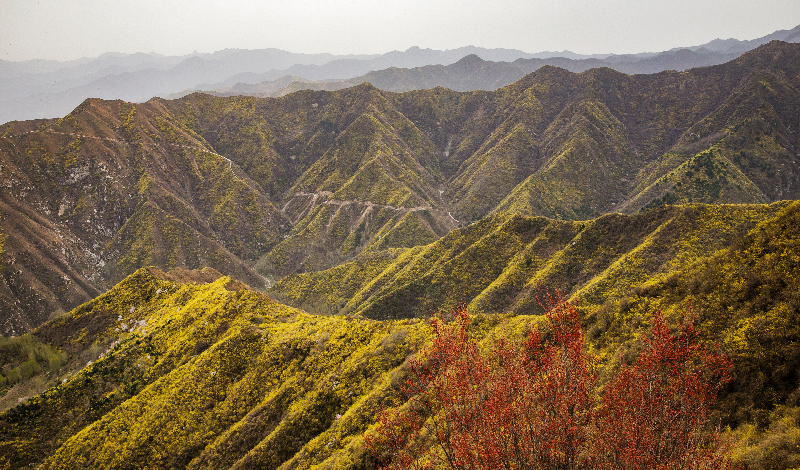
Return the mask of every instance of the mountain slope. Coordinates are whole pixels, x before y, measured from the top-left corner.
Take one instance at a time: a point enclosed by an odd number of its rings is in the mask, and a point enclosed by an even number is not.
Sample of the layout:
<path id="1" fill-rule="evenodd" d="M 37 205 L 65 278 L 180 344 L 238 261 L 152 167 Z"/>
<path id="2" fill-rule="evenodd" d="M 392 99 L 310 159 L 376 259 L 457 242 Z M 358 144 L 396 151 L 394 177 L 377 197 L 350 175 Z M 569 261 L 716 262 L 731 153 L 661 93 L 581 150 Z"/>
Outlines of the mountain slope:
<path id="1" fill-rule="evenodd" d="M 388 373 L 397 367 L 425 336 L 426 326 L 415 322 L 377 323 L 372 321 L 313 317 L 281 305 L 229 279 L 210 272 L 196 273 L 139 270 L 104 295 L 35 331 L 34 336 L 70 353 L 72 372 L 61 371 L 64 380 L 43 394 L 0 415 L 0 451 L 16 468 L 46 459 L 43 468 L 140 468 L 144 466 L 205 468 L 271 466 L 296 460 L 306 463 L 363 459 L 359 436 L 371 423 L 378 405 L 391 386 Z M 208 284 L 189 282 L 204 279 Z"/>
<path id="2" fill-rule="evenodd" d="M 767 416 L 777 406 L 796 407 L 800 378 L 797 372 L 798 344 L 797 314 L 800 303 L 797 289 L 800 278 L 799 233 L 800 202 L 794 201 L 767 205 L 714 205 L 664 206 L 635 216 L 611 215 L 580 223 L 498 214 L 451 233 L 431 245 L 361 257 L 327 271 L 290 276 L 280 281 L 268 294 L 311 311 L 381 318 L 426 317 L 432 312 L 451 308 L 464 301 L 475 315 L 509 314 L 511 318 L 542 312 L 536 298 L 544 287 L 561 289 L 578 304 L 592 344 L 601 351 L 618 351 L 605 358 L 618 357 L 637 340 L 636 329 L 645 328 L 654 311 L 660 310 L 676 321 L 691 307 L 707 338 L 717 339 L 734 360 L 733 383 L 724 390 L 718 409 L 723 422 L 735 425 L 756 421 L 758 430 L 782 415 Z"/>
<path id="3" fill-rule="evenodd" d="M 156 99 L 141 105 L 90 99 L 63 119 L 9 123 L 2 128 L 0 152 L 3 192 L 0 198 L 7 268 L 1 272 L 13 313 L 3 320 L 5 333 L 22 332 L 89 299 L 142 266 L 202 268 L 207 265 L 258 288 L 289 274 L 327 269 L 364 253 L 429 244 L 456 228 L 500 211 L 580 221 L 615 212 L 632 213 L 666 203 L 763 203 L 800 197 L 800 146 L 798 140 L 800 97 L 800 45 L 772 42 L 726 64 L 687 71 L 634 76 L 599 68 L 578 74 L 546 66 L 497 91 L 456 92 L 442 88 L 396 93 L 383 92 L 368 84 L 334 92 L 303 91 L 277 99 L 194 94 L 175 101 Z"/>
<path id="4" fill-rule="evenodd" d="M 573 222 L 506 214 L 497 214 L 464 228 L 453 231 L 435 243 L 406 250 L 358 256 L 353 262 L 324 271 L 287 276 L 267 292 L 284 302 L 313 311 L 353 314 L 379 319 L 425 317 L 433 310 L 452 308 L 464 301 L 471 312 L 486 314 L 502 313 L 527 314 L 540 312 L 534 298 L 539 283 L 562 290 L 580 299 L 584 308 L 602 305 L 610 299 L 619 297 L 634 285 L 671 274 L 715 253 L 743 236 L 759 221 L 772 219 L 787 206 L 786 202 L 769 205 L 666 206 L 632 216 L 613 214 L 587 221 Z M 358 273 L 353 278 L 346 273 Z"/>
<path id="5" fill-rule="evenodd" d="M 201 138 L 158 114 L 153 108 L 138 108 L 123 102 L 88 101 L 62 120 L 8 126 L 2 142 L 3 180 L 8 190 L 1 195 L 7 269 L 2 273 L 24 317 L 4 318 L 3 330 L 9 333 L 24 331 L 52 314 L 64 311 L 86 301 L 142 265 L 206 265 L 222 269 L 255 286 L 264 285 L 243 260 L 253 256 L 255 247 L 276 242 L 281 226 L 269 224 L 270 217 L 279 221 L 283 217 L 255 186 L 237 175 L 226 159 L 208 150 Z"/>
<path id="6" fill-rule="evenodd" d="M 26 344 L 52 356 L 50 376 L 45 369 L 25 380 L 43 379 L 39 393 L 0 414 L 0 449 L 14 469 L 38 464 L 45 468 L 138 468 L 149 465 L 165 468 L 248 468 L 256 466 L 303 468 L 321 465 L 339 468 L 371 468 L 374 464 L 364 452 L 362 435 L 373 426 L 376 412 L 406 371 L 402 363 L 429 337 L 429 328 L 419 320 L 373 321 L 350 316 L 313 316 L 280 304 L 212 270 L 165 272 L 143 268 L 98 298 L 34 330 Z M 580 308 L 589 337 L 605 368 L 632 360 L 655 309 L 662 309 L 671 324 L 681 321 L 690 302 L 705 339 L 717 339 L 734 361 L 733 383 L 722 392 L 715 412 L 723 424 L 742 429 L 770 424 L 772 409 L 794 409 L 799 383 L 797 361 L 800 260 L 797 255 L 800 202 L 757 206 L 720 206 L 664 207 L 636 216 L 610 215 L 584 223 L 498 215 L 452 233 L 432 245 L 359 258 L 359 263 L 371 266 L 357 272 L 395 271 L 395 279 L 417 271 L 431 286 L 415 285 L 416 292 L 428 291 L 449 303 L 444 284 L 474 297 L 471 310 L 503 305 L 533 314 L 535 302 L 520 303 L 512 292 L 528 289 L 525 274 L 540 274 L 546 285 L 577 278 L 571 290 L 582 299 Z M 500 337 L 518 340 L 538 317 L 525 315 L 477 315 L 471 328 L 485 349 Z M 502 255 L 511 260 L 490 286 L 482 291 L 468 287 L 490 276 Z M 343 276 L 330 276 L 326 290 L 349 291 Z M 790 438 L 791 425 L 784 434 L 772 434 L 773 440 Z M 391 295 L 378 300 L 391 309 Z M 482 262 L 483 272 L 470 267 Z"/>
<path id="7" fill-rule="evenodd" d="M 798 106 L 795 62 L 777 42 L 760 48 L 771 51 L 770 59 L 756 54 L 748 54 L 726 65 L 700 69 L 686 74 L 666 73 L 642 76 L 617 75 L 598 69 L 574 77 L 584 80 L 574 102 L 578 111 L 569 113 L 570 124 L 553 127 L 544 136 L 554 136 L 554 141 L 542 143 L 544 147 L 557 146 L 542 172 L 533 174 L 500 205 L 497 209 L 570 218 L 581 218 L 616 209 L 632 213 L 676 186 L 696 185 L 693 172 L 688 172 L 684 181 L 678 181 L 676 175 L 665 177 L 668 173 L 691 159 L 703 159 L 702 152 L 709 148 L 725 161 L 718 163 L 719 172 L 707 171 L 712 185 L 726 186 L 725 181 L 736 165 L 743 175 L 730 176 L 741 189 L 730 190 L 727 202 L 750 203 L 797 197 L 795 192 L 749 183 L 747 179 L 757 180 L 768 166 L 777 180 L 797 179 L 797 133 L 797 114 L 792 111 Z M 723 199 L 716 188 L 709 198 L 683 198 L 689 202 L 709 202 Z M 742 164 L 747 153 L 759 154 L 761 167 Z M 766 74 L 747 72 L 762 66 L 765 59 L 777 68 Z M 575 183 L 588 174 L 596 182 L 608 182 L 606 187 Z M 669 179 L 671 184 L 662 184 L 656 193 L 650 185 L 660 178 Z M 693 89 L 697 92 L 666 94 L 655 90 Z M 783 172 L 777 172 L 773 162 L 777 162 Z M 587 212 L 574 212 L 584 206 Z M 739 165 L 730 161 L 738 157 Z"/>

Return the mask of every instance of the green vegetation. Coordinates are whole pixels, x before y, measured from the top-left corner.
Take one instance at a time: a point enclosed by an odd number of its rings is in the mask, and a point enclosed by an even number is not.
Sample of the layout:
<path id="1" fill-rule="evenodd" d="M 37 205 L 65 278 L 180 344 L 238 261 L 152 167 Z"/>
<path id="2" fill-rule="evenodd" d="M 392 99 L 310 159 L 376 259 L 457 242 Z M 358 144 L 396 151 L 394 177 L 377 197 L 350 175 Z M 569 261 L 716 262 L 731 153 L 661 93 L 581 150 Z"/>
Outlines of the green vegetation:
<path id="1" fill-rule="evenodd" d="M 424 317 L 439 304 L 449 306 L 465 300 L 474 314 L 521 314 L 541 312 L 534 299 L 540 285 L 561 286 L 577 301 L 591 341 L 604 360 L 634 353 L 641 331 L 649 325 L 654 311 L 661 309 L 675 322 L 688 304 L 692 306 L 704 336 L 719 340 L 734 362 L 733 381 L 721 392 L 715 418 L 737 430 L 730 435 L 742 440 L 736 454 L 756 468 L 773 468 L 765 449 L 773 442 L 781 442 L 787 469 L 799 454 L 790 445 L 796 428 L 775 406 L 796 406 L 800 382 L 797 345 L 798 279 L 800 272 L 798 237 L 800 202 L 781 203 L 769 205 L 660 207 L 636 216 L 613 215 L 578 224 L 515 216 L 493 216 L 462 230 L 455 231 L 432 245 L 403 252 L 383 267 L 358 260 L 346 266 L 346 271 L 330 271 L 286 278 L 273 289 L 276 296 L 288 291 L 296 294 L 280 297 L 289 304 L 298 301 L 351 314 L 412 316 Z M 361 286 L 345 283 L 345 272 L 369 273 Z M 343 308 L 343 294 L 352 295 Z M 363 263 L 363 271 L 356 271 L 356 263 Z"/>
<path id="2" fill-rule="evenodd" d="M 293 305 L 316 305 L 316 311 L 355 313 L 374 318 L 425 317 L 432 311 L 466 302 L 473 313 L 538 313 L 539 309 L 532 297 L 537 282 L 560 288 L 581 299 L 582 307 L 600 306 L 610 299 L 619 299 L 636 287 L 656 279 L 664 278 L 696 261 L 710 256 L 746 234 L 756 223 L 776 216 L 787 204 L 777 203 L 772 205 L 712 206 L 706 205 L 661 207 L 635 216 L 609 215 L 588 222 L 568 222 L 506 214 L 494 215 L 468 227 L 451 232 L 436 243 L 406 251 L 376 267 L 371 258 L 357 258 L 351 263 L 318 273 L 290 276 L 279 282 L 270 293 Z M 365 276 L 341 274 L 355 271 L 369 273 Z M 337 297 L 334 292 L 347 293 L 347 298 Z"/>
<path id="3" fill-rule="evenodd" d="M 765 448 L 779 441 L 784 449 L 780 462 L 791 462 L 797 455 L 789 445 L 797 427 L 790 421 L 799 383 L 795 332 L 800 266 L 797 246 L 800 202 L 747 206 L 663 206 L 635 216 L 610 215 L 585 223 L 496 214 L 427 246 L 387 251 L 365 251 L 352 262 L 326 271 L 287 277 L 272 290 L 282 299 L 331 316 L 313 316 L 280 304 L 212 271 L 199 272 L 139 270 L 103 296 L 37 328 L 32 336 L 69 356 L 57 374 L 67 380 L 0 415 L 0 444 L 15 466 L 44 462 L 46 467 L 134 468 L 152 463 L 157 467 L 280 466 L 305 468 L 321 463 L 339 468 L 368 468 L 373 464 L 363 448 L 362 436 L 374 423 L 375 413 L 407 369 L 402 364 L 430 334 L 426 323 L 417 319 L 381 321 L 363 319 L 367 314 L 428 316 L 423 309 L 465 300 L 476 315 L 475 332 L 491 344 L 499 338 L 519 338 L 538 317 L 519 314 L 541 312 L 532 307 L 540 285 L 564 285 L 580 302 L 579 311 L 592 348 L 606 368 L 632 359 L 658 308 L 673 325 L 691 303 L 703 338 L 719 340 L 733 361 L 732 383 L 723 388 L 711 418 L 731 427 L 729 434 L 738 440 L 735 456 L 755 468 L 772 468 Z"/>
<path id="4" fill-rule="evenodd" d="M 0 363 L 4 364 L 0 375 L 0 393 L 5 393 L 3 402 L 7 403 L 10 396 L 8 389 L 20 382 L 29 380 L 33 377 L 40 374 L 48 376 L 58 372 L 66 363 L 66 355 L 46 344 L 37 341 L 29 333 L 20 337 L 8 338 L 0 337 Z M 2 408 L 8 408 L 7 404 Z"/>
<path id="5" fill-rule="evenodd" d="M 734 458 L 745 465 L 748 469 L 761 470 L 776 468 L 796 468 L 800 463 L 800 454 L 797 450 L 797 444 L 800 439 L 800 409 L 795 406 L 789 407 L 779 406 L 767 416 L 768 425 L 748 424 L 742 426 L 730 435 L 739 441 L 738 445 L 734 450 Z"/>
<path id="6" fill-rule="evenodd" d="M 83 467 L 130 468 L 200 467 L 274 465 L 295 458 L 303 467 L 324 461 L 345 463 L 364 459 L 359 436 L 371 423 L 377 408 L 391 387 L 391 373 L 427 336 L 427 325 L 413 321 L 382 323 L 338 317 L 314 317 L 281 305 L 224 277 L 207 284 L 172 282 L 168 278 L 182 275 L 139 270 L 107 293 L 32 333 L 69 353 L 71 365 L 84 361 L 82 369 L 56 386 L 0 415 L 0 446 L 15 468 L 47 458 L 45 468 Z M 184 273 L 209 280 L 210 273 Z"/>
<path id="7" fill-rule="evenodd" d="M 270 293 L 281 302 L 294 305 L 310 313 L 324 315 L 338 313 L 355 294 L 360 290 L 361 286 L 370 282 L 389 266 L 404 250 L 388 250 L 384 251 L 364 253 L 351 262 L 343 264 L 325 271 L 300 274 L 282 279 Z"/>

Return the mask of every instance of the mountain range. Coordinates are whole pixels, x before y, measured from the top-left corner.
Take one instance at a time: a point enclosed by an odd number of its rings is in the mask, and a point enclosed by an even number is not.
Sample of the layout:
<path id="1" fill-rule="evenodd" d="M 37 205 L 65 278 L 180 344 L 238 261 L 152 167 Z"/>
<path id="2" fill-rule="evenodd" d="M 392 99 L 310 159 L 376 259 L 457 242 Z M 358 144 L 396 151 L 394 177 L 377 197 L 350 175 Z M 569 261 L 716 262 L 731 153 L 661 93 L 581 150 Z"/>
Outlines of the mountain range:
<path id="1" fill-rule="evenodd" d="M 421 319 L 368 319 L 357 313 L 317 316 L 287 306 L 209 268 L 195 271 L 141 268 L 99 297 L 38 327 L 31 334 L 0 341 L 0 354 L 6 364 L 3 381 L 16 381 L 0 402 L 0 452 L 13 469 L 36 465 L 46 468 L 313 468 L 375 468 L 375 460 L 363 447 L 364 434 L 373 431 L 377 412 L 393 400 L 393 390 L 408 372 L 407 360 L 432 333 L 428 324 Z M 476 296 L 469 307 L 476 310 L 472 329 L 486 349 L 502 337 L 515 341 L 540 319 L 534 297 L 544 287 L 524 284 L 533 273 L 543 275 L 544 282 L 577 287 L 588 338 L 608 368 L 630 360 L 656 308 L 674 323 L 685 319 L 690 304 L 705 337 L 717 339 L 733 361 L 732 383 L 723 390 L 714 412 L 734 444 L 735 458 L 749 469 L 784 468 L 798 459 L 796 448 L 800 323 L 798 236 L 800 206 L 796 201 L 762 205 L 719 205 L 667 206 L 634 216 L 608 215 L 593 221 L 565 223 L 539 217 L 495 216 L 454 232 L 435 244 L 408 250 L 391 260 L 365 256 L 333 272 L 284 283 L 309 290 L 307 297 L 335 298 L 361 284 L 373 294 L 363 315 L 405 317 L 423 303 L 446 306 L 459 296 Z M 512 314 L 481 313 L 509 306 Z"/>
<path id="2" fill-rule="evenodd" d="M 209 54 L 194 53 L 186 56 L 163 56 L 156 54 L 105 54 L 95 59 L 84 59 L 66 62 L 48 61 L 0 62 L 0 122 L 14 120 L 63 116 L 85 99 L 91 97 L 143 102 L 155 96 L 165 96 L 189 88 L 204 88 L 207 83 L 248 81 L 265 77 L 277 78 L 288 73 L 299 73 L 315 79 L 342 79 L 360 75 L 369 71 L 389 67 L 414 67 L 436 63 L 450 64 L 469 54 L 479 54 L 489 60 L 511 60 L 534 55 L 515 50 L 468 47 L 445 51 L 431 50 L 414 47 L 402 52 L 395 51 L 379 55 L 300 54 L 274 49 L 249 50 L 229 49 Z"/>
<path id="3" fill-rule="evenodd" d="M 406 361 L 432 334 L 425 318 L 464 303 L 474 319 L 472 329 L 485 347 L 503 338 L 517 339 L 542 317 L 537 295 L 556 288 L 575 303 L 601 367 L 616 368 L 634 358 L 656 309 L 673 324 L 694 317 L 705 340 L 715 341 L 733 360 L 732 380 L 722 391 L 713 413 L 732 443 L 736 459 L 750 468 L 790 468 L 800 461 L 794 437 L 800 430 L 799 321 L 800 240 L 800 44 L 775 40 L 718 65 L 632 76 L 604 66 L 576 72 L 546 64 L 495 90 L 419 89 L 389 92 L 366 82 L 336 90 L 301 90 L 279 97 L 188 95 L 172 100 L 154 98 L 144 103 L 89 98 L 63 118 L 8 122 L 0 128 L 0 387 L 0 466 L 53 468 L 374 468 L 376 462 L 363 449 L 363 437 L 408 370 Z M 394 71 L 396 77 L 473 74 L 475 83 L 507 66 L 470 55 L 449 65 Z"/>
<path id="4" fill-rule="evenodd" d="M 466 91 L 477 89 L 491 90 L 508 84 L 543 65 L 555 65 L 573 71 L 582 71 L 595 67 L 607 66 L 626 73 L 653 73 L 671 69 L 681 71 L 693 67 L 720 64 L 771 40 L 798 42 L 800 27 L 789 30 L 782 30 L 754 40 L 718 39 L 705 44 L 660 53 L 579 55 L 568 51 L 531 53 L 510 49 L 487 49 L 472 46 L 443 51 L 413 47 L 405 51 L 394 51 L 379 55 L 298 54 L 275 49 L 248 50 L 228 49 L 209 54 L 195 53 L 183 56 L 161 56 L 157 54 L 105 54 L 95 59 L 82 59 L 65 62 L 38 60 L 20 62 L 0 61 L 0 121 L 61 117 L 87 98 L 120 99 L 141 103 L 155 96 L 174 98 L 192 91 L 205 90 L 223 93 L 238 92 L 231 87 L 245 87 L 237 94 L 264 94 L 266 89 L 275 96 L 303 88 L 340 89 L 367 81 L 386 91 L 402 91 L 440 86 Z M 410 69 L 432 65 L 450 65 L 471 54 L 496 63 L 492 69 L 502 69 L 501 76 L 476 81 L 460 77 L 462 87 L 452 86 L 454 78 L 438 77 L 442 72 L 435 69 L 411 73 L 398 83 L 381 86 L 383 82 L 372 76 L 361 77 L 373 71 L 391 75 L 399 71 L 383 71 L 388 68 Z M 301 85 L 305 81 L 328 81 L 346 82 L 338 85 Z M 288 87 L 275 85 L 275 81 L 293 83 Z M 472 89 L 468 83 L 481 86 Z"/>
<path id="5" fill-rule="evenodd" d="M 331 79 L 323 80 L 313 80 L 295 75 L 286 75 L 274 80 L 266 80 L 251 84 L 239 82 L 231 86 L 221 86 L 208 90 L 192 90 L 171 94 L 166 98 L 179 98 L 191 92 L 200 91 L 219 96 L 248 95 L 262 97 L 278 97 L 304 89 L 335 91 L 367 82 L 382 90 L 398 92 L 431 88 L 439 86 L 457 91 L 492 90 L 508 85 L 545 65 L 555 66 L 574 72 L 581 72 L 594 68 L 606 67 L 628 74 L 649 74 L 667 70 L 684 71 L 691 68 L 721 64 L 740 56 L 741 52 L 718 52 L 701 48 L 696 50 L 683 49 L 651 55 L 623 56 L 611 56 L 604 58 L 586 58 L 574 59 L 561 57 L 518 59 L 512 62 L 496 62 L 483 60 L 476 54 L 471 54 L 450 65 L 430 65 L 408 69 L 393 67 L 342 80 Z"/>
<path id="6" fill-rule="evenodd" d="M 3 333 L 18 334 L 101 293 L 141 266 L 213 268 L 261 288 L 289 274 L 327 269 L 367 252 L 432 243 L 452 230 L 499 211 L 579 221 L 614 212 L 631 214 L 665 203 L 763 203 L 798 198 L 798 69 L 800 45 L 772 42 L 724 65 L 648 75 L 627 75 L 604 68 L 576 74 L 548 65 L 497 91 L 457 92 L 441 88 L 400 93 L 383 92 L 368 84 L 334 92 L 303 91 L 280 98 L 216 97 L 196 93 L 178 100 L 154 99 L 144 104 L 89 99 L 63 119 L 6 123 L 1 132 L 2 230 L 4 235 L 3 306 Z"/>

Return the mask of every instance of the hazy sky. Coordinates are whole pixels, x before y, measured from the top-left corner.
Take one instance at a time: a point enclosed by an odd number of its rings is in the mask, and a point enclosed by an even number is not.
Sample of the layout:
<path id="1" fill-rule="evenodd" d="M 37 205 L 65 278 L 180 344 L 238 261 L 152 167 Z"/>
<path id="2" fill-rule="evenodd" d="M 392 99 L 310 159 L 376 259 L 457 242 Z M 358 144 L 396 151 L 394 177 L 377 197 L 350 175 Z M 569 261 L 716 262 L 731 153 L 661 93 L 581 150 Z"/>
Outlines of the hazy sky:
<path id="1" fill-rule="evenodd" d="M 96 56 L 104 52 L 154 52 L 169 55 L 216 51 L 226 48 L 278 48 L 294 52 L 379 53 L 416 46 L 439 49 L 450 49 L 468 45 L 513 48 L 529 52 L 570 50 L 580 53 L 628 53 L 666 50 L 675 47 L 701 44 L 717 38 L 751 39 L 800 24 L 800 0 L 494 0 L 488 1 L 466 0 L 245 0 L 241 1 L 193 0 L 0 0 L 0 59 L 17 60 L 41 58 L 62 60 Z"/>

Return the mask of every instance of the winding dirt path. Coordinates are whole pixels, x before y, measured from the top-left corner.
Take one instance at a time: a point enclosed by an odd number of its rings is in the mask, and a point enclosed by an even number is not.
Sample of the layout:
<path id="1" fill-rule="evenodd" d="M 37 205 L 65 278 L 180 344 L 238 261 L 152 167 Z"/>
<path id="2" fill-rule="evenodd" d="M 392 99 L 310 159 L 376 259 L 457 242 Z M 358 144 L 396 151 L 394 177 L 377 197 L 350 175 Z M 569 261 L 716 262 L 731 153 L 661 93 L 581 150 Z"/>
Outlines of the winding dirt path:
<path id="1" fill-rule="evenodd" d="M 372 203 L 371 201 L 343 200 L 325 199 L 324 204 L 341 206 L 355 204 L 364 205 L 370 208 L 381 208 L 398 211 L 412 212 L 428 210 L 433 210 L 433 208 L 429 206 L 419 206 L 408 208 L 404 206 L 396 206 Z M 319 196 L 328 197 L 333 194 L 329 191 L 322 191 L 317 193 L 298 192 L 293 195 L 296 197 L 301 196 L 312 197 L 315 203 Z"/>

